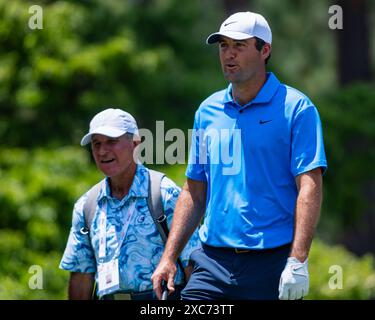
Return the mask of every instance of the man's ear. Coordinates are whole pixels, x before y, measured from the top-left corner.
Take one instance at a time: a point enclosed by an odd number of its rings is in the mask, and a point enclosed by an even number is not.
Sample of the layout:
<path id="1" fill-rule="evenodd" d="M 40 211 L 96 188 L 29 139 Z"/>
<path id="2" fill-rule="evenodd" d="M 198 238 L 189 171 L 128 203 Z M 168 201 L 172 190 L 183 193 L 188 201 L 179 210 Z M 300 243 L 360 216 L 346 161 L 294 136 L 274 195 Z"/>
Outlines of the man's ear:
<path id="1" fill-rule="evenodd" d="M 270 56 L 272 49 L 271 45 L 269 43 L 265 43 L 262 48 L 261 51 L 262 56 L 266 59 L 266 58 Z"/>
<path id="2" fill-rule="evenodd" d="M 133 139 L 133 147 L 136 148 L 141 142 L 140 138 L 138 139 Z"/>

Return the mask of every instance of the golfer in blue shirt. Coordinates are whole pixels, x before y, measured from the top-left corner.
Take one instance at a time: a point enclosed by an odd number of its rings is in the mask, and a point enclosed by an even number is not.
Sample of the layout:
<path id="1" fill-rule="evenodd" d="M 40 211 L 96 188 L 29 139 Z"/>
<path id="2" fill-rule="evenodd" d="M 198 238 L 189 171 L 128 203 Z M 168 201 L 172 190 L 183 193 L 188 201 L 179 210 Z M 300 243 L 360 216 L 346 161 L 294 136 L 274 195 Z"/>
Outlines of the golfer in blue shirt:
<path id="1" fill-rule="evenodd" d="M 162 280 L 166 280 L 170 291 L 174 291 L 175 262 L 185 244 L 204 218 L 199 230 L 202 248 L 193 252 L 191 258 L 195 265 L 190 280 L 181 295 L 182 299 L 300 299 L 307 295 L 309 286 L 308 255 L 320 212 L 322 197 L 322 176 L 327 166 L 324 149 L 322 129 L 318 111 L 309 98 L 297 90 L 281 83 L 274 74 L 266 71 L 266 65 L 271 53 L 272 34 L 269 25 L 263 16 L 252 12 L 238 12 L 224 21 L 219 31 L 207 37 L 207 44 L 218 43 L 221 66 L 225 77 L 229 82 L 227 89 L 215 93 L 202 102 L 195 115 L 192 143 L 186 172 L 187 180 L 177 202 L 169 238 L 161 260 L 152 277 L 155 293 L 160 298 Z"/>

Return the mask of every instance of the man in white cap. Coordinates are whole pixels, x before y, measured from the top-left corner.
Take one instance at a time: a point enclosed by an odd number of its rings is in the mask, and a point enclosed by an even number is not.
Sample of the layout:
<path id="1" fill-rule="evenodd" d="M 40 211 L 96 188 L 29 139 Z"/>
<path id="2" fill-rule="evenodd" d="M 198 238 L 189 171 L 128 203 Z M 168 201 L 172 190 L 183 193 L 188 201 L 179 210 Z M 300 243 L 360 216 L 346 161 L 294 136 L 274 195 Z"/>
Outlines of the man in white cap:
<path id="1" fill-rule="evenodd" d="M 81 146 L 91 144 L 92 154 L 98 169 L 106 176 L 101 182 L 79 198 L 74 207 L 72 225 L 66 248 L 60 264 L 60 268 L 70 271 L 69 292 L 69 299 L 92 299 L 95 280 L 96 284 L 95 295 L 102 299 L 121 299 L 150 300 L 155 298 L 150 278 L 159 261 L 164 248 L 164 244 L 158 223 L 150 212 L 160 202 L 161 217 L 170 224 L 180 189 L 171 179 L 159 174 L 155 190 L 152 178 L 155 173 L 150 171 L 136 160 L 134 153 L 139 142 L 137 122 L 130 114 L 120 109 L 109 108 L 99 113 L 91 120 L 89 132 L 81 139 Z M 190 253 L 201 245 L 196 233 L 191 239 L 180 256 L 176 281 L 182 290 L 185 277 L 188 278 L 191 272 L 189 264 Z M 150 187 L 157 196 L 150 206 Z M 179 298 L 177 293 L 172 299 Z M 91 219 L 87 218 L 91 213 Z"/>
<path id="2" fill-rule="evenodd" d="M 171 232 L 162 259 L 152 278 L 155 292 L 160 298 L 162 280 L 167 281 L 169 290 L 173 291 L 176 268 L 174 263 L 184 245 L 203 217 L 204 221 L 199 230 L 202 248 L 194 252 L 191 258 L 196 265 L 188 283 L 181 295 L 182 299 L 300 299 L 308 293 L 309 282 L 308 267 L 308 255 L 320 211 L 322 196 L 322 175 L 327 166 L 324 149 L 321 122 L 316 108 L 309 98 L 297 90 L 281 83 L 272 72 L 266 72 L 266 63 L 271 54 L 272 34 L 269 25 L 263 16 L 252 12 L 240 12 L 232 15 L 223 22 L 219 31 L 207 37 L 207 44 L 219 43 L 219 55 L 224 77 L 230 82 L 228 88 L 215 93 L 203 101 L 196 113 L 193 132 L 203 132 L 203 142 L 201 134 L 193 135 L 188 166 L 186 172 L 187 179 L 177 203 Z M 239 170 L 228 172 L 228 158 L 223 158 L 221 152 L 230 146 L 233 150 L 233 159 L 239 159 Z M 222 133 L 215 136 L 209 134 L 215 131 Z"/>

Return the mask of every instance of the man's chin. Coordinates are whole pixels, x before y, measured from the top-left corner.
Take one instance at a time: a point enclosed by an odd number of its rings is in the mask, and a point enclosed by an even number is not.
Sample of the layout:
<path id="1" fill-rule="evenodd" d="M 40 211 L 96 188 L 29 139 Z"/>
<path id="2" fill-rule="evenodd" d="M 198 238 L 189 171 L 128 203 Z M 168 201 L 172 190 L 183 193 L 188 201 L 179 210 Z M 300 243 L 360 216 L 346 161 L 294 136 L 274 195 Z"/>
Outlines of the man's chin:
<path id="1" fill-rule="evenodd" d="M 107 177 L 110 178 L 114 176 L 115 175 L 114 171 L 109 169 L 102 166 L 101 165 L 98 169 Z"/>
<path id="2" fill-rule="evenodd" d="M 239 79 L 238 78 L 233 72 L 225 72 L 224 74 L 224 78 L 229 82 L 235 82 Z"/>

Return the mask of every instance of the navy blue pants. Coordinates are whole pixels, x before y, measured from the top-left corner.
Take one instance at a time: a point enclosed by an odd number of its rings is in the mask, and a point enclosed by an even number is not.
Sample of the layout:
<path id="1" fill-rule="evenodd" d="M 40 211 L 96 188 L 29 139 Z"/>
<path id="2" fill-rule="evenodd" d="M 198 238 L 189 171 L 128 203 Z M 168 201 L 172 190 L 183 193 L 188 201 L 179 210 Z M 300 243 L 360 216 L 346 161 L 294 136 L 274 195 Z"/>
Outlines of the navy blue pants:
<path id="1" fill-rule="evenodd" d="M 194 270 L 186 286 L 181 294 L 181 300 L 219 300 L 224 299 L 247 300 L 274 300 L 278 299 L 278 289 L 280 277 L 286 263 L 290 249 L 290 244 L 288 244 L 277 248 L 261 250 L 253 250 L 242 253 L 236 253 L 234 249 L 224 248 L 220 248 L 204 245 L 199 249 L 192 253 L 191 259 L 194 263 Z"/>

